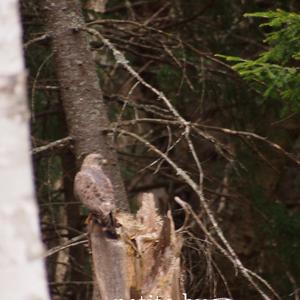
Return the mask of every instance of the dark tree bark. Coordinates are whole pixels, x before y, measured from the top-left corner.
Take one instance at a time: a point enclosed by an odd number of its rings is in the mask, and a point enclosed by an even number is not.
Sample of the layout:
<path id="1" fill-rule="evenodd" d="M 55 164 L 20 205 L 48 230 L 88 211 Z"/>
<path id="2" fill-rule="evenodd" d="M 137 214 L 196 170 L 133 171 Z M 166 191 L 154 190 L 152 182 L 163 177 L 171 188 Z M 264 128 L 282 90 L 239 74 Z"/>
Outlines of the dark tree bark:
<path id="1" fill-rule="evenodd" d="M 84 156 L 93 152 L 99 152 L 108 160 L 108 164 L 104 168 L 105 173 L 110 177 L 113 184 L 118 209 L 128 210 L 128 204 L 125 190 L 120 173 L 115 151 L 111 142 L 107 136 L 103 133 L 102 128 L 108 127 L 109 122 L 97 76 L 95 66 L 89 46 L 86 34 L 78 29 L 85 24 L 84 23 L 79 2 L 75 0 L 42 0 L 41 7 L 47 20 L 47 32 L 51 35 L 55 66 L 60 87 L 60 92 L 66 116 L 69 133 L 75 142 L 75 151 L 77 162 L 77 166 L 79 166 Z"/>

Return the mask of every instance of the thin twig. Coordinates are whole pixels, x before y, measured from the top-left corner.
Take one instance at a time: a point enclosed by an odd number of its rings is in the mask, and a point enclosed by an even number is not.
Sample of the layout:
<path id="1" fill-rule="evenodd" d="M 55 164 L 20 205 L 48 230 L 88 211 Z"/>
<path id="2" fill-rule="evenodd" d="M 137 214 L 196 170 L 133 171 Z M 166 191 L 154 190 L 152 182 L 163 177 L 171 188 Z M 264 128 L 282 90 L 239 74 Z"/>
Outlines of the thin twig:
<path id="1" fill-rule="evenodd" d="M 260 276 L 244 267 L 237 257 L 236 255 L 232 256 L 232 253 L 228 253 L 216 240 L 212 235 L 206 228 L 206 227 L 193 210 L 189 204 L 183 201 L 178 197 L 175 197 L 175 201 L 180 205 L 186 209 L 192 216 L 196 222 L 205 234 L 221 253 L 233 263 L 233 265 L 237 267 L 245 277 L 256 289 L 263 297 L 265 299 L 270 299 L 258 286 L 253 280 L 250 275 L 251 275 L 256 278 L 260 281 L 275 295 L 277 299 L 281 299 L 280 297 L 268 283 L 262 278 Z"/>
<path id="2" fill-rule="evenodd" d="M 53 55 L 53 53 L 52 53 L 46 57 L 40 65 L 34 78 L 31 91 L 31 113 L 32 121 L 35 121 L 35 93 L 36 87 L 38 80 L 38 79 L 43 68 L 51 58 Z"/>
<path id="3" fill-rule="evenodd" d="M 71 143 L 73 139 L 70 137 L 66 137 L 55 141 L 43 146 L 33 148 L 31 152 L 32 155 L 35 156 L 48 151 L 56 150 L 60 150 L 65 148 L 69 146 Z"/>
<path id="4" fill-rule="evenodd" d="M 37 42 L 45 40 L 49 38 L 49 34 L 43 34 L 35 38 L 30 40 L 23 45 L 25 46 L 23 46 L 25 50 L 31 45 Z"/>
<path id="5" fill-rule="evenodd" d="M 56 253 L 71 247 L 87 243 L 88 240 L 85 238 L 89 235 L 86 233 L 84 233 L 80 235 L 73 238 L 69 240 L 63 244 L 52 248 L 46 251 L 43 255 L 44 258 L 54 255 Z"/>
<path id="6" fill-rule="evenodd" d="M 244 136 L 248 138 L 252 138 L 263 142 L 283 155 L 295 163 L 299 166 L 300 166 L 300 160 L 296 159 L 293 155 L 285 150 L 279 145 L 275 143 L 272 142 L 266 138 L 254 133 L 246 131 L 238 131 L 226 128 L 217 127 L 213 126 L 209 126 L 200 124 L 195 125 L 200 128 L 214 131 L 223 132 L 223 133 L 235 136 Z"/>

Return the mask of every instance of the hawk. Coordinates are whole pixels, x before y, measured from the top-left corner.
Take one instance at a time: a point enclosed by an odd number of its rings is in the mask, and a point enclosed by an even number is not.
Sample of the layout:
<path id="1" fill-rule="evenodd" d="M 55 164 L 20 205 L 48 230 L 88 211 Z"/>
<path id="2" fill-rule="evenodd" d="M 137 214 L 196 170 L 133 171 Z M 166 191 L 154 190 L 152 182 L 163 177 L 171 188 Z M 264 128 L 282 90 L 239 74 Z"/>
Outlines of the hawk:
<path id="1" fill-rule="evenodd" d="M 114 219 L 115 201 L 114 193 L 111 181 L 105 174 L 101 166 L 106 162 L 101 155 L 97 153 L 93 153 L 88 155 L 87 155 L 82 164 L 80 171 L 76 174 L 74 182 L 74 195 L 89 209 L 91 216 L 87 219 L 91 219 L 96 222 L 107 232 L 115 236 L 115 223 Z"/>

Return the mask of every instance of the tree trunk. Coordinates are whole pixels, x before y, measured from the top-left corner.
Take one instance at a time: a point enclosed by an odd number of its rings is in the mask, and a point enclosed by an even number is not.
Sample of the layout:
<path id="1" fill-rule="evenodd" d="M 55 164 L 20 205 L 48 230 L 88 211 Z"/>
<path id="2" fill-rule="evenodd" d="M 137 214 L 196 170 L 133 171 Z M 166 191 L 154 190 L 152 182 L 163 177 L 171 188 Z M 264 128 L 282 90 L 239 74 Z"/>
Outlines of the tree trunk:
<path id="1" fill-rule="evenodd" d="M 97 76 L 95 66 L 89 46 L 86 34 L 78 29 L 84 24 L 79 3 L 75 0 L 42 0 L 42 8 L 47 19 L 47 31 L 52 38 L 52 44 L 54 55 L 55 66 L 60 87 L 60 93 L 64 108 L 70 136 L 74 137 L 76 157 L 79 166 L 84 156 L 90 153 L 99 152 L 108 160 L 108 164 L 104 168 L 105 173 L 112 179 L 118 208 L 125 210 L 129 209 L 125 189 L 122 180 L 114 149 L 108 137 L 103 134 L 102 128 L 109 125 L 107 114 Z"/>
<path id="2" fill-rule="evenodd" d="M 0 32 L 0 141 L 1 148 L 0 169 L 1 195 L 0 215 L 1 223 L 0 268 L 0 298 L 13 300 L 30 299 L 48 299 L 45 274 L 42 258 L 43 250 L 39 232 L 38 215 L 34 194 L 32 170 L 30 156 L 28 112 L 25 90 L 25 75 L 22 52 L 20 19 L 18 13 L 18 0 L 1 0 L 0 5 L 0 17 L 1 21 Z"/>

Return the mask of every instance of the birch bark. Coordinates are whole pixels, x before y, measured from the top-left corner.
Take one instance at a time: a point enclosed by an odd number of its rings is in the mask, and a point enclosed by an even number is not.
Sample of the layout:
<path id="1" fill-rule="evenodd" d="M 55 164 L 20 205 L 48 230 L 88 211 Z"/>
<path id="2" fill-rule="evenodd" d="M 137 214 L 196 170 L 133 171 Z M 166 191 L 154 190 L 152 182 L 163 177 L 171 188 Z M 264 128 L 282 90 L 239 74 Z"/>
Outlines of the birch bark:
<path id="1" fill-rule="evenodd" d="M 42 258 L 42 245 L 39 232 L 38 213 L 34 195 L 33 180 L 30 156 L 29 129 L 28 121 L 29 117 L 27 106 L 25 88 L 25 73 L 22 53 L 21 24 L 18 9 L 18 0 L 0 0 L 0 18 L 1 22 L 0 31 L 0 128 L 0 218 L 1 222 L 0 231 L 0 299 L 18 300 L 27 299 L 35 300 L 48 299 L 45 273 Z"/>

